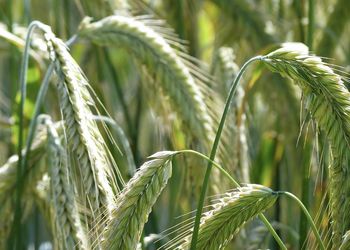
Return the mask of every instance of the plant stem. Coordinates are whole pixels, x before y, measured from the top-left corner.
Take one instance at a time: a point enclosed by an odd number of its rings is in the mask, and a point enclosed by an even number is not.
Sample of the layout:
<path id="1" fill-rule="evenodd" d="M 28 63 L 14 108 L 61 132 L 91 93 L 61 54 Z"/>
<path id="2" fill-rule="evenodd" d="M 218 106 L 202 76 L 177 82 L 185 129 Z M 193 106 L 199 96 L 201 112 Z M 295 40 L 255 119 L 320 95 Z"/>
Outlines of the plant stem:
<path id="1" fill-rule="evenodd" d="M 249 64 L 253 62 L 261 59 L 261 56 L 256 56 L 247 61 L 242 67 L 230 88 L 229 94 L 227 98 L 222 116 L 219 125 L 215 138 L 211 151 L 210 155 L 210 159 L 214 161 L 216 154 L 217 150 L 221 136 L 222 131 L 225 123 L 226 117 L 230 108 L 232 99 L 236 91 L 239 81 Z M 200 197 L 198 202 L 193 233 L 192 236 L 191 246 L 190 249 L 195 250 L 197 241 L 198 235 L 199 226 L 204 204 L 204 201 L 209 181 L 210 173 L 211 173 L 212 163 L 208 161 L 208 163 L 205 175 L 202 186 Z"/>
<path id="2" fill-rule="evenodd" d="M 307 209 L 310 207 L 310 184 L 309 169 L 311 158 L 312 150 L 309 145 L 305 145 L 304 148 L 304 154 L 303 152 L 305 158 L 302 162 L 301 167 L 302 178 L 301 195 L 301 201 Z M 302 213 L 301 213 L 299 217 L 299 248 L 302 249 L 305 241 L 306 241 L 308 228 L 308 224 L 306 216 Z"/>
<path id="3" fill-rule="evenodd" d="M 270 223 L 262 213 L 261 212 L 258 216 L 261 221 L 262 221 L 274 238 L 278 244 L 280 248 L 280 249 L 287 250 L 287 248 L 284 244 L 282 240 L 281 240 L 279 236 Z"/>
<path id="4" fill-rule="evenodd" d="M 320 235 L 316 227 L 312 218 L 307 209 L 304 205 L 294 194 L 285 191 L 281 191 L 277 193 L 283 194 L 297 202 L 300 207 L 304 213 L 307 219 L 311 226 L 311 228 L 315 235 L 317 241 L 319 245 L 322 250 L 325 250 L 325 247 Z"/>
<path id="5" fill-rule="evenodd" d="M 307 44 L 311 52 L 313 49 L 313 40 L 314 22 L 314 0 L 308 0 L 308 29 Z"/>
<path id="6" fill-rule="evenodd" d="M 35 21 L 29 25 L 28 30 L 26 37 L 26 42 L 24 50 L 23 58 L 21 63 L 20 78 L 20 101 L 18 113 L 19 120 L 18 127 L 18 145 L 17 149 L 18 157 L 17 173 L 16 180 L 16 191 L 15 212 L 13 224 L 11 232 L 10 243 L 10 249 L 19 248 L 22 241 L 21 236 L 21 194 L 22 184 L 21 179 L 23 171 L 23 164 L 22 153 L 23 143 L 24 117 L 24 104 L 26 97 L 26 92 L 27 70 L 28 66 L 29 56 L 30 43 L 31 37 L 35 29 L 40 23 Z"/>
<path id="7" fill-rule="evenodd" d="M 181 150 L 176 152 L 181 153 L 188 153 L 196 155 L 202 158 L 203 158 L 209 162 L 215 167 L 231 181 L 236 187 L 240 187 L 239 183 L 222 167 L 219 164 L 212 160 L 207 156 L 201 153 L 194 150 Z"/>
<path id="8" fill-rule="evenodd" d="M 205 159 L 209 162 L 215 167 L 231 181 L 236 187 L 240 187 L 239 183 L 222 167 L 217 163 L 205 155 L 199 152 L 192 150 L 181 150 L 176 152 L 181 153 L 188 153 L 193 154 Z M 270 223 L 263 214 L 259 214 L 258 216 L 265 225 L 276 241 L 280 247 L 280 248 L 285 250 L 287 249 L 283 242 L 280 238 L 277 233 L 274 229 Z"/>

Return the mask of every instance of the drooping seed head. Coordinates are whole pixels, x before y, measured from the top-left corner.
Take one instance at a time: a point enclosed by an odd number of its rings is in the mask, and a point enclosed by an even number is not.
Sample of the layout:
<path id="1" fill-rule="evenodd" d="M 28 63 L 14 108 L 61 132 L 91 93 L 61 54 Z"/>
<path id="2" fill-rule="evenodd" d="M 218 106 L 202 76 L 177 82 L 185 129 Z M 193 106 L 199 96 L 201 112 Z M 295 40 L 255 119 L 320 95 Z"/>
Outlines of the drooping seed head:
<path id="1" fill-rule="evenodd" d="M 350 187 L 348 184 L 349 177 L 350 147 L 350 94 L 344 83 L 344 78 L 340 75 L 329 65 L 325 63 L 318 57 L 314 55 L 310 55 L 306 46 L 299 43 L 288 43 L 282 45 L 282 48 L 274 51 L 262 58 L 263 62 L 273 71 L 292 78 L 301 87 L 306 103 L 306 107 L 317 124 L 326 134 L 330 142 L 332 153 L 331 155 L 332 163 L 329 169 L 330 185 L 330 201 L 333 233 L 332 237 L 333 249 L 338 249 L 341 243 L 341 238 L 346 231 L 350 229 Z"/>
<path id="2" fill-rule="evenodd" d="M 268 188 L 260 185 L 253 185 L 251 184 L 244 187 L 240 187 L 235 191 L 226 193 L 216 203 L 212 205 L 212 209 L 202 215 L 197 244 L 197 249 L 201 250 L 210 249 L 224 249 L 233 237 L 246 222 L 263 212 L 274 204 L 278 196 L 275 192 Z M 178 249 L 188 249 L 191 241 L 191 235 L 186 238 L 181 240 L 180 239 L 181 245 L 176 248 Z M 188 234 L 193 233 L 190 230 Z"/>

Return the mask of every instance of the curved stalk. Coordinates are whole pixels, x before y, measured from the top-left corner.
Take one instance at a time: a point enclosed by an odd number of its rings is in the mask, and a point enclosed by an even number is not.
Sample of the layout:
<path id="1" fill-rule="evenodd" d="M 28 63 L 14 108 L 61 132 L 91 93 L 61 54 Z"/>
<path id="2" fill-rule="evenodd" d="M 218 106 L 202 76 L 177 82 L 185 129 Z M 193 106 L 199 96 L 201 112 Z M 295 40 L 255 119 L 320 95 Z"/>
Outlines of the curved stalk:
<path id="1" fill-rule="evenodd" d="M 307 219 L 311 226 L 311 228 L 321 249 L 324 250 L 326 249 L 319 233 L 312 218 L 304 204 L 299 200 L 300 199 L 293 194 L 285 191 L 280 191 L 277 193 L 283 194 L 295 201 L 296 201 L 304 213 Z"/>
<path id="2" fill-rule="evenodd" d="M 240 187 L 239 183 L 222 167 L 219 164 L 212 160 L 207 156 L 201 153 L 194 150 L 181 150 L 176 152 L 181 153 L 188 153 L 196 155 L 206 160 L 212 164 L 215 167 L 231 181 L 236 187 Z"/>
<path id="3" fill-rule="evenodd" d="M 259 56 L 256 56 L 247 61 L 242 67 L 230 88 L 229 94 L 227 98 L 222 116 L 219 125 L 215 138 L 211 151 L 210 155 L 210 159 L 214 161 L 216 154 L 220 139 L 227 115 L 230 108 L 232 99 L 236 91 L 239 81 L 243 74 L 246 69 L 252 62 L 260 60 L 263 57 Z M 208 163 L 205 175 L 202 186 L 200 197 L 198 202 L 193 233 L 192 236 L 191 246 L 190 249 L 195 250 L 198 237 L 198 233 L 200 222 L 201 217 L 203 209 L 205 197 L 209 181 L 209 179 L 212 167 L 212 162 L 208 162 Z"/>
<path id="4" fill-rule="evenodd" d="M 23 136 L 24 111 L 24 104 L 26 97 L 26 92 L 27 70 L 28 66 L 29 56 L 30 43 L 31 37 L 35 30 L 40 24 L 40 22 L 34 21 L 29 25 L 28 30 L 26 37 L 26 41 L 24 50 L 23 54 L 23 58 L 21 63 L 20 76 L 19 83 L 20 81 L 20 101 L 18 113 L 19 120 L 18 127 L 18 145 L 17 149 L 18 155 L 18 160 L 16 182 L 16 191 L 15 212 L 13 224 L 11 232 L 10 243 L 10 248 L 13 249 L 13 247 L 20 247 L 19 245 L 15 246 L 17 241 L 17 244 L 21 244 L 22 240 L 21 239 L 21 194 L 22 184 L 21 180 L 22 174 L 24 170 L 23 165 L 22 153 L 23 143 Z"/>

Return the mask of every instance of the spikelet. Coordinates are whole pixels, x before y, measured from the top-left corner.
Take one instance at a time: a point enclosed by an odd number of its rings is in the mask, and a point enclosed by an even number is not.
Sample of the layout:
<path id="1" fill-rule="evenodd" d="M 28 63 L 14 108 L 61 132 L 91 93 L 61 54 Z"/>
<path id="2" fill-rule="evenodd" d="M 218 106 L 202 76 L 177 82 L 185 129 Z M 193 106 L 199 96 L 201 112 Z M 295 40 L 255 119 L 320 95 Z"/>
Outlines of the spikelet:
<path id="1" fill-rule="evenodd" d="M 147 67 L 158 80 L 159 87 L 163 88 L 163 92 L 170 97 L 172 105 L 193 134 L 207 147 L 211 144 L 214 138 L 215 128 L 211 109 L 205 99 L 211 99 L 207 92 L 207 86 L 199 82 L 208 76 L 202 76 L 197 68 L 187 60 L 180 56 L 181 52 L 181 44 L 177 43 L 176 38 L 171 35 L 169 39 L 166 39 L 167 35 L 157 33 L 161 28 L 147 24 L 159 23 L 159 20 L 148 19 L 140 17 L 110 16 L 96 22 L 91 22 L 91 19 L 87 18 L 80 24 L 80 36 L 87 38 L 95 42 L 103 45 L 122 44 L 132 51 L 142 63 L 146 65 Z M 174 49 L 170 44 L 176 44 Z M 193 75 L 195 74 L 200 76 L 197 78 Z"/>
<path id="2" fill-rule="evenodd" d="M 197 244 L 197 250 L 208 250 L 224 249 L 243 225 L 248 221 L 272 206 L 279 196 L 269 188 L 259 185 L 251 184 L 240 188 L 232 192 L 225 193 L 222 198 L 212 205 L 212 209 L 203 214 L 200 225 Z M 178 242 L 179 246 L 175 249 L 189 249 L 191 239 L 192 231 L 188 231 L 188 236 L 182 239 Z"/>
<path id="3" fill-rule="evenodd" d="M 144 225 L 148 221 L 148 216 L 151 211 L 154 204 L 170 178 L 172 173 L 172 156 L 177 152 L 167 151 L 163 151 L 150 156 L 151 159 L 143 164 L 138 171 L 127 184 L 118 198 L 117 202 L 118 206 L 113 212 L 111 221 L 104 230 L 104 234 L 103 249 L 136 249 L 141 236 Z"/>
<path id="4" fill-rule="evenodd" d="M 53 34 L 49 27 L 45 31 L 45 38 L 47 42 L 50 54 L 50 58 L 55 64 L 55 70 L 59 78 L 57 88 L 59 93 L 60 105 L 65 121 L 65 126 L 68 144 L 71 149 L 78 164 L 78 174 L 74 177 L 78 183 L 77 186 L 83 186 L 79 191 L 79 195 L 86 198 L 86 206 L 90 206 L 91 213 L 93 217 L 102 215 L 106 209 L 109 215 L 115 207 L 115 196 L 119 189 L 114 175 L 114 171 L 119 173 L 103 138 L 96 123 L 92 118 L 93 114 L 92 110 L 94 103 L 93 99 L 89 92 L 89 85 L 80 68 L 70 54 L 64 43 Z"/>
<path id="5" fill-rule="evenodd" d="M 262 59 L 270 69 L 283 75 L 291 77 L 301 88 L 307 102 L 306 108 L 310 111 L 311 115 L 318 125 L 326 134 L 331 144 L 332 152 L 332 163 L 329 168 L 330 190 L 330 204 L 331 210 L 333 234 L 332 239 L 333 245 L 333 249 L 338 249 L 341 243 L 342 236 L 350 227 L 350 196 L 349 175 L 350 145 L 350 94 L 344 84 L 342 77 L 335 72 L 331 67 L 326 64 L 317 56 L 309 55 L 308 49 L 304 44 L 296 43 L 286 43 L 283 47 L 272 52 Z"/>

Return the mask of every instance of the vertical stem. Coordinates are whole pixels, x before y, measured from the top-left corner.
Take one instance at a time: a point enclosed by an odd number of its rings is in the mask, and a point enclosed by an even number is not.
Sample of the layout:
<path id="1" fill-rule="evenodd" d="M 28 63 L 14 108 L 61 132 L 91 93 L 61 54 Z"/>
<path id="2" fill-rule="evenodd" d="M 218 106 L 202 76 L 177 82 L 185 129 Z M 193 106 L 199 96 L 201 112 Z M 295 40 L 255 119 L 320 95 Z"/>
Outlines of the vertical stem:
<path id="1" fill-rule="evenodd" d="M 278 135 L 274 137 L 273 142 L 274 148 L 271 173 L 272 172 L 274 172 L 274 189 L 276 190 L 280 190 L 281 186 L 280 177 L 281 177 L 280 172 L 280 166 L 283 158 L 284 152 L 284 147 L 279 136 Z M 281 203 L 280 199 L 278 199 L 275 204 L 275 221 L 281 221 Z M 273 245 L 272 249 L 279 249 L 276 241 Z M 277 130 L 278 131 L 280 131 L 281 124 L 278 121 Z M 280 235 L 280 230 L 276 230 L 277 235 Z"/>
<path id="2" fill-rule="evenodd" d="M 313 41 L 314 23 L 314 0 L 308 0 L 308 29 L 307 44 L 311 52 L 313 49 Z"/>
<path id="3" fill-rule="evenodd" d="M 61 34 L 61 10 L 61 1 L 59 0 L 54 0 L 54 18 L 55 28 L 55 32 L 57 35 Z"/>
<path id="4" fill-rule="evenodd" d="M 242 67 L 232 85 L 227 98 L 222 116 L 219 125 L 215 138 L 211 151 L 210 156 L 210 160 L 214 160 L 216 155 L 217 150 L 221 136 L 222 131 L 225 123 L 226 117 L 230 108 L 232 99 L 236 91 L 239 81 L 249 64 L 253 62 L 261 59 L 261 56 L 256 56 L 247 61 Z M 201 217 L 203 209 L 204 203 L 205 198 L 212 166 L 212 162 L 208 162 L 208 163 L 205 175 L 202 186 L 200 197 L 198 202 L 197 209 L 192 237 L 191 246 L 190 250 L 195 250 L 197 242 L 200 222 Z"/>
<path id="5" fill-rule="evenodd" d="M 258 215 L 259 218 L 264 224 L 268 229 L 269 231 L 272 235 L 278 244 L 280 248 L 280 249 L 287 250 L 286 246 L 284 244 L 277 233 L 269 222 L 263 214 L 262 213 Z"/>
<path id="6" fill-rule="evenodd" d="M 25 22 L 27 23 L 31 22 L 31 0 L 25 0 L 24 3 L 24 12 Z"/>
<path id="7" fill-rule="evenodd" d="M 71 28 L 70 30 L 71 22 L 70 14 L 72 11 L 71 12 L 71 7 L 70 2 L 72 1 L 64 0 L 63 3 L 65 19 L 64 22 L 65 20 L 65 32 L 66 37 L 69 37 L 71 33 Z"/>
<path id="8" fill-rule="evenodd" d="M 303 160 L 302 165 L 302 171 L 301 169 L 302 175 L 301 200 L 305 207 L 308 209 L 310 205 L 310 186 L 309 169 L 311 157 L 311 150 L 309 146 L 305 146 L 304 149 L 304 154 L 305 160 Z M 302 249 L 306 240 L 307 236 L 307 230 L 308 224 L 307 219 L 304 213 L 300 213 L 299 230 L 299 248 Z"/>
<path id="9" fill-rule="evenodd" d="M 17 171 L 16 182 L 16 192 L 15 211 L 13 225 L 11 230 L 10 245 L 11 249 L 16 248 L 21 248 L 22 241 L 21 222 L 21 192 L 23 184 L 21 181 L 21 178 L 24 171 L 22 155 L 23 142 L 24 118 L 24 104 L 26 97 L 26 90 L 27 72 L 29 57 L 30 42 L 31 36 L 38 25 L 41 25 L 35 21 L 30 24 L 26 38 L 26 42 L 22 61 L 21 65 L 20 78 L 20 103 L 18 113 L 19 120 L 18 129 L 18 149 L 17 147 L 18 159 Z"/>
<path id="10" fill-rule="evenodd" d="M 4 70 L 8 70 L 8 75 L 4 82 L 4 94 L 8 96 L 9 96 L 10 103 L 7 115 L 9 116 L 13 113 L 12 110 L 15 105 L 16 100 L 15 95 L 16 97 L 16 93 L 15 89 L 17 88 L 17 84 L 13 84 L 13 83 L 17 83 L 18 79 L 17 78 L 17 62 L 16 62 L 18 58 L 17 55 L 17 51 L 14 46 L 11 44 L 9 46 L 10 55 L 8 59 L 8 66 L 9 67 Z M 13 10 L 12 12 L 13 5 L 11 0 L 7 0 L 6 7 L 3 11 L 2 9 L 0 14 L 2 21 L 7 23 L 7 27 L 9 32 L 13 33 Z M 9 152 L 7 153 L 13 153 L 14 149 L 14 148 L 10 146 L 9 148 Z"/>
<path id="11" fill-rule="evenodd" d="M 285 14 L 285 5 L 284 0 L 280 0 L 279 3 L 279 10 L 278 15 L 280 20 L 282 20 L 284 18 Z"/>
<path id="12" fill-rule="evenodd" d="M 298 20 L 299 31 L 300 37 L 299 36 L 300 41 L 304 43 L 305 41 L 305 36 L 304 25 L 302 21 L 302 20 L 304 17 L 303 5 L 303 1 L 299 0 L 294 0 L 295 13 L 296 13 Z"/>

